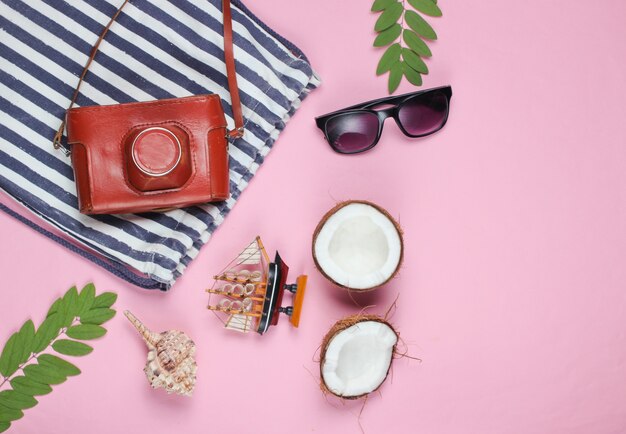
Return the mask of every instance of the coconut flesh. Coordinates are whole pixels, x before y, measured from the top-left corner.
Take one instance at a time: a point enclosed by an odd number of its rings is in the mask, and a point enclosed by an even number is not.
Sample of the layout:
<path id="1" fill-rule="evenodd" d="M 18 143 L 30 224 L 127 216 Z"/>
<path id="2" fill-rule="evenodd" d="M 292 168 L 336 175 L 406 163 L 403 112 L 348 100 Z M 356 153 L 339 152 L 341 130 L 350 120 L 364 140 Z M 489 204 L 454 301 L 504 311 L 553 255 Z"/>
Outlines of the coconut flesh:
<path id="1" fill-rule="evenodd" d="M 321 365 L 322 388 L 337 396 L 348 399 L 355 399 L 377 390 L 386 378 L 392 362 L 392 358 L 398 338 L 397 334 L 389 324 L 377 317 L 367 316 L 357 322 L 350 317 L 337 323 L 329 333 L 323 343 Z"/>
<path id="2" fill-rule="evenodd" d="M 328 279 L 339 286 L 359 291 L 373 289 L 385 283 L 393 277 L 399 269 L 403 252 L 403 243 L 399 226 L 384 209 L 372 203 L 356 201 L 342 203 L 326 214 L 316 229 L 313 242 L 313 255 L 317 266 Z"/>

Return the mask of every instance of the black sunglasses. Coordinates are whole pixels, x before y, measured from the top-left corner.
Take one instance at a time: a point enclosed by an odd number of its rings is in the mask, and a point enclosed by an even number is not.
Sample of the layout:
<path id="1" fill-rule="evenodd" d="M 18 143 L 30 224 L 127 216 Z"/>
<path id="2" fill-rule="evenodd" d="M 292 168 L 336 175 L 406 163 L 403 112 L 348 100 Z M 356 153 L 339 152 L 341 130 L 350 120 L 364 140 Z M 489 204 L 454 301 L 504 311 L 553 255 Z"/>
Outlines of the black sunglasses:
<path id="1" fill-rule="evenodd" d="M 378 142 L 382 132 L 384 121 L 389 117 L 393 117 L 397 125 L 406 136 L 414 138 L 426 136 L 437 132 L 445 125 L 447 121 L 452 90 L 450 86 L 438 87 L 397 96 L 387 97 L 366 102 L 314 118 L 317 125 L 324 133 L 327 141 L 336 152 L 344 154 L 352 154 L 366 151 L 374 147 Z M 377 110 L 376 106 L 384 106 Z"/>

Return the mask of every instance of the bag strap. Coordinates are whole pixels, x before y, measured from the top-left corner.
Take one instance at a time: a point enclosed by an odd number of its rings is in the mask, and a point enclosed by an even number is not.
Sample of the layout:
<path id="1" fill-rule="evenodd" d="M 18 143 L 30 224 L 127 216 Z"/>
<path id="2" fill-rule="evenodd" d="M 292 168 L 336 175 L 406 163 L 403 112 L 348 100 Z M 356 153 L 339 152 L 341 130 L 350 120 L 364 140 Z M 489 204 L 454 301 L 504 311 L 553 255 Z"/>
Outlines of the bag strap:
<path id="1" fill-rule="evenodd" d="M 233 115 L 235 123 L 235 128 L 227 133 L 227 138 L 234 139 L 242 137 L 244 131 L 242 109 L 238 89 L 236 76 L 233 45 L 232 20 L 230 0 L 222 0 L 223 18 L 223 26 L 224 54 Z M 67 110 L 70 110 L 74 105 L 78 96 L 80 87 L 95 56 L 102 41 L 113 23 L 117 18 L 129 0 L 125 0 L 106 25 L 92 49 L 90 55 L 80 76 L 77 86 L 74 91 L 70 104 Z M 53 140 L 54 149 L 64 149 L 69 156 L 69 151 L 61 145 L 61 139 L 66 125 L 66 121 L 64 118 Z"/>

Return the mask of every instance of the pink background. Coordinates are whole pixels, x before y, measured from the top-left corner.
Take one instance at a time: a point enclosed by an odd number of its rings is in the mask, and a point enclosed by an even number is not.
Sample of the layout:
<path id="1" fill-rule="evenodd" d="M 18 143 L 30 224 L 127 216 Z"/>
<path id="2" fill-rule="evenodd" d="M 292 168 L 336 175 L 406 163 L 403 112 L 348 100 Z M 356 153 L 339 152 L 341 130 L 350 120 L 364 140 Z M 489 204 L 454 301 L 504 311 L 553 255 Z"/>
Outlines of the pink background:
<path id="1" fill-rule="evenodd" d="M 454 93 L 449 123 L 439 134 L 420 140 L 406 139 L 390 121 L 377 148 L 362 156 L 344 157 L 332 152 L 313 123 L 313 116 L 386 94 L 386 79 L 373 75 L 381 52 L 371 47 L 376 16 L 369 13 L 370 1 L 246 1 L 257 15 L 303 49 L 324 81 L 300 109 L 232 213 L 170 293 L 149 292 L 131 287 L 5 215 L 0 215 L 0 262 L 3 268 L 0 339 L 1 343 L 29 316 L 39 324 L 52 300 L 72 285 L 94 281 L 99 291 L 116 290 L 118 314 L 90 356 L 75 360 L 84 373 L 59 386 L 11 428 L 14 433 L 301 433 L 360 433 L 357 416 L 361 404 L 325 400 L 318 387 L 317 348 L 333 321 L 358 310 L 347 295 L 329 285 L 314 268 L 310 252 L 310 237 L 321 215 L 338 201 L 353 198 L 375 201 L 397 216 L 405 230 L 406 256 L 402 274 L 386 287 L 357 301 L 382 314 L 399 293 L 398 309 L 392 319 L 412 355 L 424 361 L 396 360 L 390 380 L 367 403 L 360 422 L 367 433 L 626 433 L 626 13 L 624 1 L 440 1 L 445 17 L 431 20 L 439 35 L 424 88 L 451 83 Z M 310 281 L 300 329 L 294 330 L 284 323 L 263 337 L 228 333 L 205 307 L 210 276 L 258 233 L 272 252 L 277 248 L 295 273 L 308 272 Z M 199 378 L 192 400 L 151 390 L 142 371 L 146 354 L 143 343 L 120 312 L 128 308 L 157 331 L 180 327 L 198 342 Z M 258 215 L 270 192 L 285 199 L 272 204 L 273 213 Z M 406 82 L 399 91 L 413 90 Z"/>

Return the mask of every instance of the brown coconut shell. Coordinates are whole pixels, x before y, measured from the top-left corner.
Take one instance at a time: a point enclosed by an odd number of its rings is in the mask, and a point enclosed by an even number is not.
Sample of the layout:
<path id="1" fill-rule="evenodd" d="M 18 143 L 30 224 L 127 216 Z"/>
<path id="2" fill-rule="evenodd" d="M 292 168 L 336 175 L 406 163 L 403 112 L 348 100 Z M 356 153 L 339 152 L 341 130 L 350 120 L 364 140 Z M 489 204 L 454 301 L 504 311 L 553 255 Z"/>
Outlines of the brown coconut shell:
<path id="1" fill-rule="evenodd" d="M 346 400 L 354 400 L 365 397 L 379 389 L 386 380 L 393 363 L 393 356 L 384 379 L 377 388 L 368 393 L 355 396 L 344 396 L 338 395 L 331 391 L 325 384 L 322 369 L 324 365 L 327 348 L 332 339 L 340 332 L 358 323 L 366 321 L 373 321 L 382 323 L 388 326 L 395 333 L 399 340 L 399 334 L 391 324 L 382 317 L 371 314 L 356 314 L 344 318 L 336 322 L 327 333 L 323 339 L 321 346 L 320 359 L 320 387 L 324 394 L 328 393 Z M 392 349 L 392 355 L 396 354 L 397 342 Z"/>
<path id="2" fill-rule="evenodd" d="M 312 254 L 315 265 L 319 272 L 328 280 L 336 286 L 354 292 L 368 292 L 384 286 L 396 276 L 402 266 L 404 258 L 404 246 L 403 231 L 400 225 L 391 215 L 387 210 L 372 202 L 363 200 L 347 200 L 339 203 L 324 215 L 318 224 L 313 234 L 312 241 Z M 387 217 L 394 225 L 399 235 L 400 241 L 400 256 L 398 264 L 395 270 L 387 280 L 378 285 L 363 289 L 357 289 L 344 285 L 340 284 L 327 275 L 318 262 L 315 252 L 315 243 L 319 233 L 329 218 L 342 208 L 352 204 L 364 204 L 373 207 Z"/>

